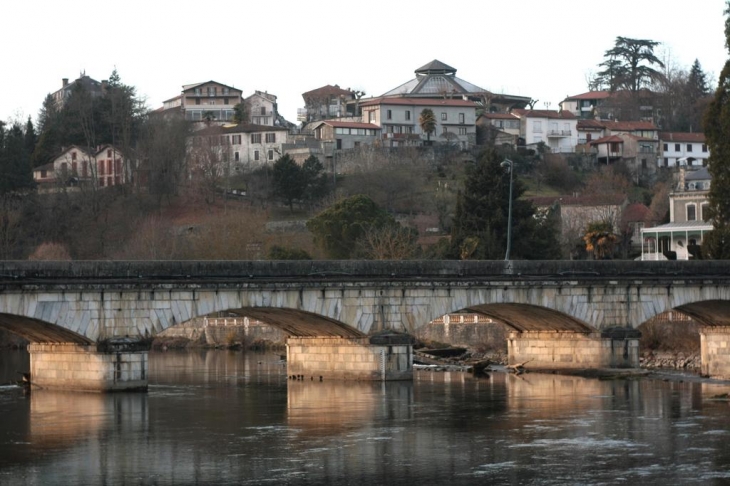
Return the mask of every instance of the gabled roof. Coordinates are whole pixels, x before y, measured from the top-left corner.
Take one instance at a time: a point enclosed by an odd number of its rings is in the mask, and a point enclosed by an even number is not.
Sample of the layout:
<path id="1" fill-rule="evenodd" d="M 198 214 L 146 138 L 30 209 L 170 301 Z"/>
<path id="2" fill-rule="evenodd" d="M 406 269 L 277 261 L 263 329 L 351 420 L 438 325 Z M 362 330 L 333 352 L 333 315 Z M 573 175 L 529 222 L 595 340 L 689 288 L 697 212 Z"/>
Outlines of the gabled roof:
<path id="1" fill-rule="evenodd" d="M 226 85 L 222 83 L 213 80 L 209 80 L 209 81 L 191 84 L 185 85 L 182 86 L 184 92 L 189 91 L 197 87 L 207 84 L 212 83 L 220 86 L 225 87 L 237 92 L 242 93 L 242 91 L 234 87 Z"/>
<path id="2" fill-rule="evenodd" d="M 409 98 L 405 97 L 401 98 L 397 97 L 382 97 L 378 98 L 374 98 L 362 101 L 360 104 L 361 107 L 382 105 L 399 105 L 422 106 L 448 106 L 477 107 L 476 103 L 471 101 L 460 99 L 428 98 Z"/>
<path id="3" fill-rule="evenodd" d="M 605 99 L 611 97 L 611 92 L 607 91 L 590 91 L 585 93 L 573 96 L 566 97 L 564 101 L 577 100 L 588 100 Z"/>
<path id="4" fill-rule="evenodd" d="M 569 111 L 565 110 L 561 111 L 551 110 L 535 110 L 519 109 L 515 109 L 511 111 L 515 115 L 519 117 L 538 118 L 561 119 L 576 119 L 575 115 Z"/>
<path id="5" fill-rule="evenodd" d="M 598 120 L 592 119 L 582 119 L 577 122 L 577 127 L 579 130 L 596 129 L 604 129 L 605 127 L 604 123 Z"/>
<path id="6" fill-rule="evenodd" d="M 611 143 L 624 143 L 623 139 L 617 135 L 613 135 L 609 136 L 603 137 L 594 141 L 589 142 L 590 145 L 595 145 Z"/>
<path id="7" fill-rule="evenodd" d="M 284 131 L 288 131 L 287 128 L 276 126 L 259 125 L 244 123 L 235 125 L 213 126 L 207 127 L 198 131 L 194 132 L 193 136 L 202 136 L 217 135 L 235 133 L 252 133 L 261 132 Z"/>
<path id="8" fill-rule="evenodd" d="M 706 139 L 704 133 L 700 132 L 659 132 L 659 140 L 669 142 L 692 143 L 705 143 Z"/>
<path id="9" fill-rule="evenodd" d="M 371 123 L 353 122 L 348 122 L 328 120 L 324 120 L 316 123 L 313 128 L 314 129 L 318 127 L 323 124 L 331 126 L 335 128 L 363 128 L 368 129 L 381 130 L 380 126 Z"/>
<path id="10" fill-rule="evenodd" d="M 325 85 L 325 86 L 303 93 L 302 96 L 305 100 L 309 98 L 325 96 L 339 96 L 341 95 L 348 96 L 354 99 L 354 95 L 351 91 L 340 88 L 339 85 Z"/>

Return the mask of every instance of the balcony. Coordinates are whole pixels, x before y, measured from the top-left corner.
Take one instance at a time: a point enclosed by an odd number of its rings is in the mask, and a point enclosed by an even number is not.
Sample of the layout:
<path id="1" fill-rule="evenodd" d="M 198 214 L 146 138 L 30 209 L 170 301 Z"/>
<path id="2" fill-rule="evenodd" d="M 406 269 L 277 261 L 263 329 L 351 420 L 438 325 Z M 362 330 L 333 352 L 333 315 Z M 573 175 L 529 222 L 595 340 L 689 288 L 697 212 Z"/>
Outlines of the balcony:
<path id="1" fill-rule="evenodd" d="M 572 133 L 571 130 L 548 130 L 547 136 L 550 137 L 556 138 L 566 137 L 570 137 Z"/>

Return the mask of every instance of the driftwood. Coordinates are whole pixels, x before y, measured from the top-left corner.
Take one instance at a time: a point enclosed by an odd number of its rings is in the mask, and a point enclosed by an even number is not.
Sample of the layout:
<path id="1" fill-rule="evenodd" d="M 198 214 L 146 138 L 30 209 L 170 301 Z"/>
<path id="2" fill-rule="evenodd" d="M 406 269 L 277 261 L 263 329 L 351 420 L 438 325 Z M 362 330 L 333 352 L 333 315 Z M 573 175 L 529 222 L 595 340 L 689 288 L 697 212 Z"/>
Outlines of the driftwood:
<path id="1" fill-rule="evenodd" d="M 507 371 L 517 373 L 515 374 L 520 374 L 524 372 L 525 370 L 524 366 L 531 361 L 533 361 L 531 358 L 530 360 L 520 363 L 509 365 L 506 366 Z"/>
<path id="2" fill-rule="evenodd" d="M 483 360 L 471 362 L 467 362 L 466 364 L 471 367 L 471 372 L 476 375 L 485 374 L 488 367 L 492 364 L 491 360 L 485 359 L 487 360 Z"/>

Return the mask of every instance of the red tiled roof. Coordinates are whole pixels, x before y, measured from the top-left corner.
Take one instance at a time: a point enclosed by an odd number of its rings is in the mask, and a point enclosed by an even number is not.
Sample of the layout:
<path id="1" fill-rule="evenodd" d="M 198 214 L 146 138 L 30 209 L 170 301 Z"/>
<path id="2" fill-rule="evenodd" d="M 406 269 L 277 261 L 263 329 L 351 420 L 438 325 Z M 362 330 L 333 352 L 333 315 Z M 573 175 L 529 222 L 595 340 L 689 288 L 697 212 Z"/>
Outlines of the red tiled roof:
<path id="1" fill-rule="evenodd" d="M 698 132 L 660 132 L 659 137 L 661 141 L 673 142 L 696 143 L 705 143 L 706 139 L 704 133 Z"/>
<path id="2" fill-rule="evenodd" d="M 319 123 L 322 124 L 326 124 L 336 128 L 363 128 L 380 130 L 382 128 L 379 126 L 371 123 L 353 122 L 347 122 L 327 120 L 324 120 Z"/>
<path id="3" fill-rule="evenodd" d="M 577 129 L 601 129 L 605 128 L 604 123 L 598 120 L 590 119 L 585 119 L 583 120 L 579 120 L 577 124 Z"/>
<path id="4" fill-rule="evenodd" d="M 568 96 L 565 100 L 583 100 L 604 99 L 609 98 L 612 94 L 608 91 L 590 91 L 585 93 L 573 96 Z"/>
<path id="5" fill-rule="evenodd" d="M 475 107 L 478 105 L 471 101 L 456 99 L 439 99 L 396 97 L 385 97 L 383 98 L 374 98 L 360 103 L 360 106 L 395 105 L 426 106 L 452 106 Z"/>
<path id="6" fill-rule="evenodd" d="M 595 145 L 609 143 L 624 143 L 624 140 L 620 137 L 616 135 L 613 135 L 609 136 L 603 137 L 594 141 L 589 142 L 590 145 Z"/>
<path id="7" fill-rule="evenodd" d="M 512 113 L 519 117 L 547 118 L 556 119 L 575 119 L 576 117 L 573 113 L 566 110 L 559 112 L 555 110 L 535 110 L 519 109 L 513 109 Z"/>
<path id="8" fill-rule="evenodd" d="M 302 96 L 305 99 L 313 97 L 325 96 L 329 96 L 333 95 L 337 96 L 342 95 L 349 96 L 354 99 L 354 95 L 351 91 L 340 88 L 338 85 L 325 85 L 325 86 L 303 93 Z"/>

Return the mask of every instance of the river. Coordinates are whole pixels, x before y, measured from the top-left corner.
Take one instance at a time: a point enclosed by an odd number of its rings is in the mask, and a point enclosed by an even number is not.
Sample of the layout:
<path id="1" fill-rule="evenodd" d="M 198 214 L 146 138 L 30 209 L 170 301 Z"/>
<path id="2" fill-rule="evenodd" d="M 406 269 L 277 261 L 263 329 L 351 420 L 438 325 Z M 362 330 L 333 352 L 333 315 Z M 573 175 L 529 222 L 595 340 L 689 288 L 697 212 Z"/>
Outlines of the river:
<path id="1" fill-rule="evenodd" d="M 494 373 L 479 379 L 463 373 L 417 371 L 414 382 L 370 383 L 304 382 L 289 381 L 278 355 L 219 351 L 150 353 L 150 384 L 148 393 L 91 394 L 36 391 L 26 396 L 18 387 L 0 386 L 0 484 L 18 485 L 123 484 L 157 485 L 180 484 L 398 485 L 543 484 L 727 484 L 730 480 L 730 402 L 717 396 L 730 392 L 730 384 L 662 377 L 607 381 L 559 375 Z M 0 384 L 16 378 L 14 370 L 27 369 L 27 352 L 0 351 Z"/>

